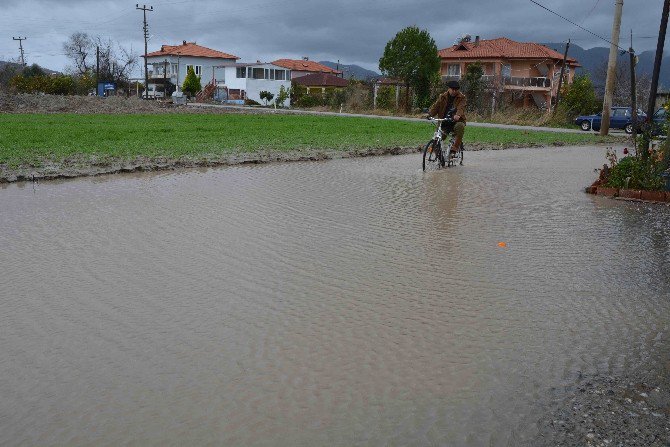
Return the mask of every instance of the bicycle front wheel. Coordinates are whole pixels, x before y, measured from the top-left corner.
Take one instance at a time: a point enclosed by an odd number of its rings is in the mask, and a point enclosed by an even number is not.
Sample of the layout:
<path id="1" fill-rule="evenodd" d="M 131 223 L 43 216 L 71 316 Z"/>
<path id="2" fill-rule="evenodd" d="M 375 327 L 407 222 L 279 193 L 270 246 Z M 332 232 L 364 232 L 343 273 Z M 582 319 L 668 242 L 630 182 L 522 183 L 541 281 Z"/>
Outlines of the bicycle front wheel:
<path id="1" fill-rule="evenodd" d="M 444 160 L 441 156 L 440 146 L 436 140 L 430 140 L 423 149 L 423 168 L 424 172 L 430 169 L 436 169 L 439 165 L 444 166 Z"/>

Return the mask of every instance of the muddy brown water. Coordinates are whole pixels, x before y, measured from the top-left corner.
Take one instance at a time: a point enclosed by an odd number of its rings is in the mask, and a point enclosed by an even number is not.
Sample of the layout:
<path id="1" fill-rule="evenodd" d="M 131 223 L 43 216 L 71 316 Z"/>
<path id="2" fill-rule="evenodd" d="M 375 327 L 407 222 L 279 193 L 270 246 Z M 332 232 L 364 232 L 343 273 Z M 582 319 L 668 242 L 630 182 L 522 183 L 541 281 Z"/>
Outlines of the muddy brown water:
<path id="1" fill-rule="evenodd" d="M 0 445 L 514 445 L 534 439 L 551 391 L 572 383 L 580 372 L 617 374 L 655 358 L 667 342 L 670 325 L 670 208 L 594 197 L 581 192 L 603 160 L 605 149 L 563 148 L 468 153 L 464 167 L 423 174 L 418 155 L 247 166 L 6 185 L 0 189 Z"/>

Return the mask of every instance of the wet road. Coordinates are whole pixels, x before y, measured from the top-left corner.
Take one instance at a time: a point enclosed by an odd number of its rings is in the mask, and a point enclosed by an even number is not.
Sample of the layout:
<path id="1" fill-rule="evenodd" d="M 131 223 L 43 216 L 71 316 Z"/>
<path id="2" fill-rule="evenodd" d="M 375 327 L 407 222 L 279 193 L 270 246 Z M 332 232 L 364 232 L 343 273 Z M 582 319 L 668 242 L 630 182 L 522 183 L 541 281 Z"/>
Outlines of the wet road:
<path id="1" fill-rule="evenodd" d="M 0 260 L 3 280 L 0 290 L 0 445 L 514 445 L 533 440 L 554 389 L 573 382 L 580 371 L 617 374 L 656 357 L 670 330 L 670 208 L 615 201 L 582 193 L 604 161 L 605 149 L 563 148 L 467 153 L 466 166 L 422 174 L 418 155 L 235 167 L 6 185 L 0 188 Z"/>

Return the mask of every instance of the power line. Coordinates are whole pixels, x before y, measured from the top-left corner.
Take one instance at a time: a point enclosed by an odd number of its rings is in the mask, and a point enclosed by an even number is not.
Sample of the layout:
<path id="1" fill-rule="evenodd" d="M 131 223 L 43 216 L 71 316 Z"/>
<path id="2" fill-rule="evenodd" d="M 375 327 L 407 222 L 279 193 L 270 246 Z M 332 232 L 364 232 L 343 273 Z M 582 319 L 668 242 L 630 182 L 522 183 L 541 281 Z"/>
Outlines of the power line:
<path id="1" fill-rule="evenodd" d="M 550 9 L 534 0 L 528 0 L 535 4 L 566 21 L 596 37 L 614 46 L 620 50 L 626 52 L 628 51 L 611 42 L 611 41 L 591 31 L 572 21 Z"/>

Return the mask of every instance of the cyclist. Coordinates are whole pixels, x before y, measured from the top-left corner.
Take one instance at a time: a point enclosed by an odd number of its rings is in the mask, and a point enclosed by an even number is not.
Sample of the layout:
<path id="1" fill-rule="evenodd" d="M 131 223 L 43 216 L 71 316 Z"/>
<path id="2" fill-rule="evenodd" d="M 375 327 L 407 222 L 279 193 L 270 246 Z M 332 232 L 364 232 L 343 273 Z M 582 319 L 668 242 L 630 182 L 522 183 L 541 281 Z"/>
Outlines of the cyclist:
<path id="1" fill-rule="evenodd" d="M 465 131 L 466 119 L 465 115 L 466 99 L 465 95 L 460 90 L 460 85 L 458 81 L 452 80 L 447 83 L 448 90 L 441 94 L 429 110 L 429 115 L 444 119 L 451 108 L 456 110 L 453 118 L 456 123 L 450 123 L 446 121 L 442 122 L 442 128 L 445 133 L 443 139 L 450 130 L 450 128 L 453 124 L 453 131 L 455 135 L 454 145 L 450 149 L 450 153 L 456 153 L 460 148 Z"/>

